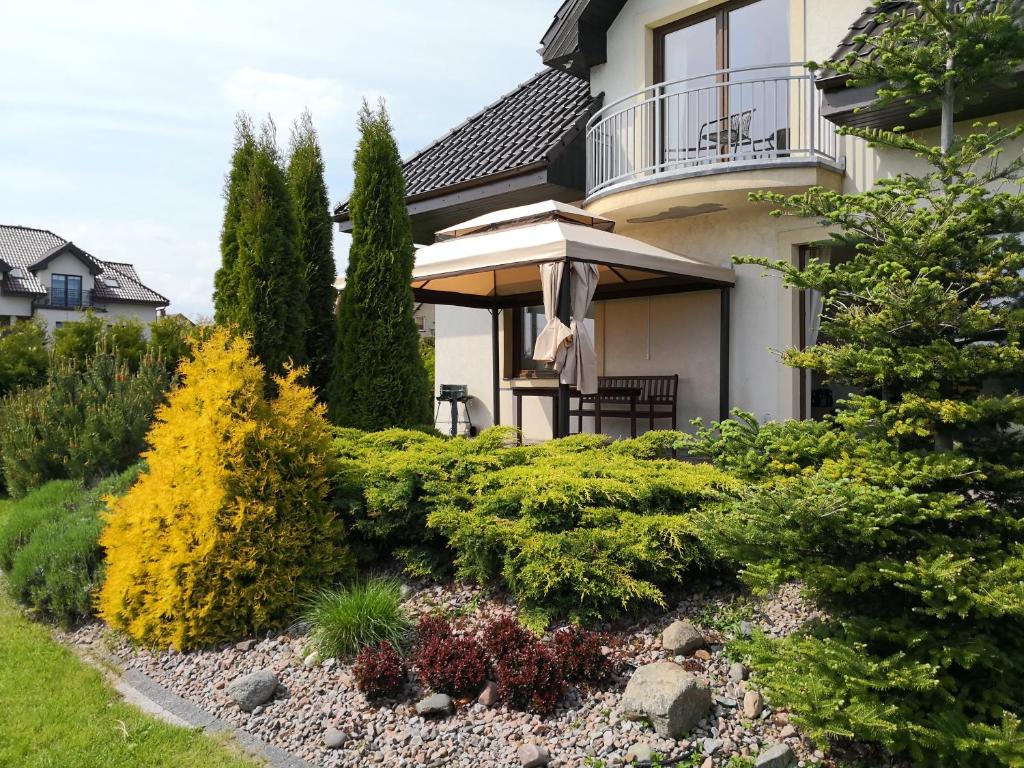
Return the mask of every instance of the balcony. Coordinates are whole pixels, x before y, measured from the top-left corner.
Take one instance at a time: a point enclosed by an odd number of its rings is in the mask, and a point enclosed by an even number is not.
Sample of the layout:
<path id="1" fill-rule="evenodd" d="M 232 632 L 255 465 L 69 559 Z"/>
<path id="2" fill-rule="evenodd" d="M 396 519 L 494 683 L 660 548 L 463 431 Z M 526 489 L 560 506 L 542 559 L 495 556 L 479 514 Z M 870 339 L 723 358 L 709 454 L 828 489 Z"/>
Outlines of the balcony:
<path id="1" fill-rule="evenodd" d="M 651 86 L 605 106 L 589 120 L 586 133 L 587 204 L 603 215 L 612 214 L 626 203 L 607 199 L 621 192 L 672 182 L 671 197 L 676 200 L 689 197 L 746 199 L 746 193 L 756 188 L 794 191 L 823 183 L 822 170 L 841 182 L 843 163 L 839 156 L 835 126 L 821 115 L 814 74 L 797 63 L 731 69 Z M 630 213 L 640 213 L 635 195 L 631 196 Z M 655 209 L 666 197 L 663 191 L 652 200 Z"/>
<path id="2" fill-rule="evenodd" d="M 51 288 L 44 296 L 39 296 L 33 299 L 33 307 L 43 309 L 79 310 L 91 308 L 103 311 L 103 305 L 95 302 L 92 290 L 60 289 Z"/>

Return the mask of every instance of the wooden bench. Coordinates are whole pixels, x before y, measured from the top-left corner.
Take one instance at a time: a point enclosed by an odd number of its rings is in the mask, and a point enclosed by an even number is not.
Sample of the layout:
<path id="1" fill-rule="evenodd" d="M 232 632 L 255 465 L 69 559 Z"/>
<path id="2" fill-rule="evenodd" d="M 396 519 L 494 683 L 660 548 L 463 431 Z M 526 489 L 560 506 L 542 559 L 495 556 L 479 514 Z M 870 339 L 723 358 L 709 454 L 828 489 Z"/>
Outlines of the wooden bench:
<path id="1" fill-rule="evenodd" d="M 601 433 L 601 418 L 631 418 L 632 436 L 636 436 L 635 424 L 637 417 L 647 419 L 653 431 L 656 421 L 668 419 L 673 430 L 677 428 L 677 412 L 678 374 L 649 376 L 598 376 L 598 393 L 579 396 L 579 407 L 569 413 L 578 418 L 578 431 L 583 432 L 583 417 L 593 417 L 595 421 L 595 433 Z"/>

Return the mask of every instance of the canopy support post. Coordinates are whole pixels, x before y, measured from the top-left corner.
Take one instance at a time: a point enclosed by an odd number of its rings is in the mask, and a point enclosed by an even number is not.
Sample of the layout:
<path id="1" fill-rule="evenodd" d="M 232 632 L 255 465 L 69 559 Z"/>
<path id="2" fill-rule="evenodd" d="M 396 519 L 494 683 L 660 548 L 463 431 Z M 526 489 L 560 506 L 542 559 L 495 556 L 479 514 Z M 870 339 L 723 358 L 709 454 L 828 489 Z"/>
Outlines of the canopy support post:
<path id="1" fill-rule="evenodd" d="M 720 421 L 726 421 L 730 415 L 730 335 L 731 301 L 730 288 L 724 286 L 720 291 L 720 376 L 719 417 Z"/>
<path id="2" fill-rule="evenodd" d="M 500 308 L 495 307 L 490 309 L 491 319 L 492 345 L 492 393 L 493 401 L 492 410 L 494 426 L 501 426 L 500 379 L 499 336 L 499 318 Z"/>
<path id="3" fill-rule="evenodd" d="M 571 262 L 567 259 L 563 264 L 563 270 L 561 275 L 557 315 L 559 320 L 567 327 L 571 324 Z M 568 384 L 560 383 L 558 393 L 557 423 L 555 427 L 555 436 L 560 437 L 565 437 L 569 435 L 570 412 L 570 388 Z"/>

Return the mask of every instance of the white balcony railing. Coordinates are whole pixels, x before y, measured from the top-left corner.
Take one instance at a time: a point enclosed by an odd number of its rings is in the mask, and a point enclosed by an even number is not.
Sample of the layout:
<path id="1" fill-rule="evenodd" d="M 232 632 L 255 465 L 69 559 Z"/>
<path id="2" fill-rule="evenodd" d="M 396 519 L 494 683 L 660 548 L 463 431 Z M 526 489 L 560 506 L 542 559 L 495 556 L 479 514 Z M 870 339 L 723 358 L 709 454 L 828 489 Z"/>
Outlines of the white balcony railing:
<path id="1" fill-rule="evenodd" d="M 821 115 L 813 74 L 801 64 L 791 63 L 726 70 L 651 86 L 605 106 L 587 122 L 587 197 L 617 185 L 637 182 L 659 176 L 684 176 L 688 173 L 724 171 L 752 165 L 818 159 L 838 162 L 835 126 Z"/>

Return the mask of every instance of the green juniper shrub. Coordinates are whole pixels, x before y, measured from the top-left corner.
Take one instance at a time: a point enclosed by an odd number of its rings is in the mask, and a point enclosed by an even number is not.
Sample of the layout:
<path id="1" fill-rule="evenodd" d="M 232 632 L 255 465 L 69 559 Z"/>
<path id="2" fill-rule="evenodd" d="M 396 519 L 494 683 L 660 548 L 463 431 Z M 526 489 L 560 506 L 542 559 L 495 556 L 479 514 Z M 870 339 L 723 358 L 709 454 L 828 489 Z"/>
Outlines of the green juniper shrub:
<path id="1" fill-rule="evenodd" d="M 500 580 L 527 610 L 584 620 L 610 616 L 648 604 L 664 605 L 663 585 L 677 582 L 688 569 L 706 561 L 699 530 L 690 517 L 698 509 L 715 507 L 736 481 L 708 465 L 690 465 L 672 460 L 635 458 L 628 442 L 597 448 L 586 440 L 572 438 L 549 443 L 526 455 L 528 460 L 486 473 L 476 473 L 440 499 L 428 517 L 428 526 L 441 534 L 455 553 L 459 575 L 482 582 Z"/>
<path id="2" fill-rule="evenodd" d="M 565 615 L 583 619 L 615 614 L 647 604 L 664 604 L 661 586 L 677 581 L 688 568 L 706 560 L 691 514 L 701 508 L 714 509 L 738 483 L 727 474 L 707 465 L 692 465 L 662 458 L 679 438 L 679 433 L 651 433 L 639 439 L 611 444 L 602 436 L 579 435 L 538 446 L 515 446 L 508 428 L 493 428 L 474 438 L 447 438 L 415 431 L 393 430 L 370 434 L 340 429 L 335 445 L 343 468 L 338 484 L 341 505 L 348 511 L 350 526 L 374 551 L 395 552 L 415 574 L 424 562 L 435 570 L 454 564 L 462 577 L 505 584 L 537 627 L 545 624 L 550 616 Z"/>
<path id="3" fill-rule="evenodd" d="M 40 323 L 33 321 L 24 321 L 8 327 L 0 327 L 0 397 L 21 388 L 30 388 L 38 386 L 45 381 L 49 360 L 49 355 L 46 345 L 47 340 L 45 330 Z"/>
<path id="4" fill-rule="evenodd" d="M 459 484 L 476 474 L 504 466 L 521 458 L 521 451 L 506 448 L 514 436 L 512 430 L 500 427 L 488 430 L 475 439 L 461 438 L 449 439 L 422 431 L 393 429 L 375 433 L 366 433 L 352 429 L 340 429 L 334 446 L 342 465 L 338 484 L 340 503 L 348 513 L 350 532 L 361 538 L 371 561 L 386 553 L 395 553 L 415 576 L 438 575 L 446 570 L 448 557 L 443 539 L 427 526 L 427 517 L 437 498 L 446 493 L 451 484 Z"/>
<path id="5" fill-rule="evenodd" d="M 139 321 L 133 318 L 122 318 L 109 325 L 102 316 L 88 309 L 83 320 L 68 322 L 54 331 L 53 355 L 56 359 L 82 366 L 92 357 L 105 354 L 115 354 L 133 370 L 138 366 L 145 355 L 148 347 L 143 327 Z"/>
<path id="6" fill-rule="evenodd" d="M 13 496 L 20 496 L 50 480 L 68 478 L 86 483 L 131 465 L 145 446 L 145 436 L 157 405 L 163 400 L 171 380 L 164 366 L 152 357 L 144 356 L 134 371 L 120 357 L 104 352 L 88 358 L 83 362 L 55 359 L 48 373 L 47 383 L 37 389 L 23 390 L 8 396 L 0 405 L 0 419 L 5 435 L 2 459 L 4 477 L 9 491 Z"/>
<path id="7" fill-rule="evenodd" d="M 399 648 L 406 644 L 412 624 L 402 603 L 401 582 L 396 578 L 375 576 L 345 588 L 323 591 L 311 598 L 304 614 L 304 621 L 310 626 L 310 639 L 312 646 L 321 657 L 352 658 L 364 645 L 376 645 L 385 641 Z"/>
<path id="8" fill-rule="evenodd" d="M 406 684 L 407 678 L 405 665 L 401 657 L 390 642 L 385 640 L 376 645 L 365 645 L 356 657 L 353 667 L 353 675 L 358 689 L 370 699 L 396 696 Z"/>

